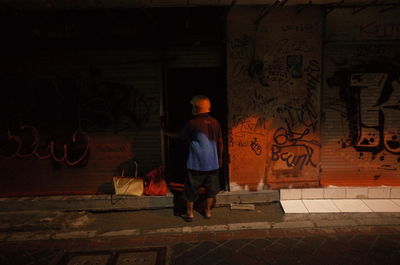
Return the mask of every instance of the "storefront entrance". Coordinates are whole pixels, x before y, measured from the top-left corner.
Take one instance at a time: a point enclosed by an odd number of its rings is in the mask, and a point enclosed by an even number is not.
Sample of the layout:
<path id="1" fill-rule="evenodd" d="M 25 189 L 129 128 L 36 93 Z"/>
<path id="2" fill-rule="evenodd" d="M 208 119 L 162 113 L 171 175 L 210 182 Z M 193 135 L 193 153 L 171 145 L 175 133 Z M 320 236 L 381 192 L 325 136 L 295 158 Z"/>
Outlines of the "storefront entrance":
<path id="1" fill-rule="evenodd" d="M 212 105 L 210 114 L 220 122 L 223 133 L 225 145 L 225 153 L 226 155 L 227 119 L 226 86 L 223 75 L 223 70 L 220 68 L 171 68 L 167 70 L 167 85 L 165 93 L 165 118 L 166 124 L 165 126 L 168 131 L 176 132 L 180 130 L 188 120 L 192 118 L 191 111 L 192 107 L 190 103 L 191 98 L 195 95 L 202 94 L 209 97 Z M 187 152 L 185 144 L 181 140 L 169 138 L 165 140 L 166 146 L 166 165 L 168 181 L 183 183 L 186 172 L 186 158 Z M 221 190 L 227 190 L 229 187 L 229 182 L 227 174 L 227 164 L 225 158 L 224 164 L 220 172 L 220 178 Z"/>

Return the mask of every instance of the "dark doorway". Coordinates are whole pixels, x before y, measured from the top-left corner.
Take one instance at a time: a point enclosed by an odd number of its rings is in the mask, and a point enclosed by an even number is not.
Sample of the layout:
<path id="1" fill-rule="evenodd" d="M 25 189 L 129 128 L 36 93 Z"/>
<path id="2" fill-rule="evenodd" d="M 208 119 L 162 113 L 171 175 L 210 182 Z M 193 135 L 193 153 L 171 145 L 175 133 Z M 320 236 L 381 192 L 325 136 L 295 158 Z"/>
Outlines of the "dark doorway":
<path id="1" fill-rule="evenodd" d="M 190 103 L 191 98 L 195 95 L 202 94 L 209 97 L 212 105 L 210 114 L 220 122 L 224 138 L 225 154 L 226 154 L 227 124 L 227 100 L 225 79 L 221 68 L 171 68 L 167 70 L 167 91 L 165 91 L 165 99 L 166 127 L 168 131 L 176 132 L 180 130 L 188 120 L 192 117 L 191 113 L 192 107 Z M 166 139 L 166 163 L 167 177 L 168 181 L 183 183 L 186 173 L 186 161 L 187 149 L 185 143 L 178 139 Z M 228 190 L 229 184 L 227 170 L 226 155 L 225 155 L 223 166 L 220 170 L 220 178 L 221 190 Z"/>

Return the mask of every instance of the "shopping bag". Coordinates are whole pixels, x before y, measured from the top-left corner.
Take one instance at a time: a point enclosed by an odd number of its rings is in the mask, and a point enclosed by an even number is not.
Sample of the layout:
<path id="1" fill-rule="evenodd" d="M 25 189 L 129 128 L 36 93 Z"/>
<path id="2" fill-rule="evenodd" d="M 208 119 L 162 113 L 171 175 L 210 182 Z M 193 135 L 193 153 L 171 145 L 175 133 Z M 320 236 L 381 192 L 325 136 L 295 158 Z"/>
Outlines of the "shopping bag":
<path id="1" fill-rule="evenodd" d="M 162 166 L 158 166 L 158 167 L 153 169 L 146 174 L 145 179 L 144 191 L 143 193 L 144 195 L 153 196 L 163 196 L 167 195 L 168 191 L 167 182 L 166 184 L 164 172 Z"/>
<path id="2" fill-rule="evenodd" d="M 128 195 L 139 196 L 143 195 L 143 190 L 144 188 L 143 183 L 143 179 L 137 177 L 137 162 L 133 162 L 135 163 L 135 171 L 134 176 L 130 177 L 128 177 L 124 176 L 124 170 L 122 170 L 122 172 L 121 176 L 114 176 L 113 178 L 113 182 L 116 196 L 117 195 Z"/>

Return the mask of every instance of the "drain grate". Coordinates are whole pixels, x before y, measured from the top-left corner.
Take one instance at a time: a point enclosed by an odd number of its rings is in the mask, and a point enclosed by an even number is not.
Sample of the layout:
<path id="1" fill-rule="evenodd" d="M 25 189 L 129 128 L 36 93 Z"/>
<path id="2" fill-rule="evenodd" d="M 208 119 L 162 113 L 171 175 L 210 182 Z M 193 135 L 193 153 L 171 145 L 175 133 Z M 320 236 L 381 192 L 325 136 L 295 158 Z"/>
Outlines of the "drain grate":
<path id="1" fill-rule="evenodd" d="M 58 265 L 165 265 L 166 261 L 166 247 L 154 247 L 152 248 L 131 249 L 127 250 L 103 251 L 77 252 L 69 252 L 64 254 Z"/>

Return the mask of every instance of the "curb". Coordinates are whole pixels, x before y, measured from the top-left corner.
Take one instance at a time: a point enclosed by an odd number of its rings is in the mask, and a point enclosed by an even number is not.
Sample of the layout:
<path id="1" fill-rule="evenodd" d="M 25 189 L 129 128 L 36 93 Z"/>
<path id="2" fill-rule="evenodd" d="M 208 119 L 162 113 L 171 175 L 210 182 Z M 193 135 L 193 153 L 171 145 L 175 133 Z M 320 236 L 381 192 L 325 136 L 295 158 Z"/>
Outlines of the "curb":
<path id="1" fill-rule="evenodd" d="M 29 197 L 10 197 L 0 198 L 0 208 L 3 211 L 30 211 L 53 210 L 76 211 L 112 211 L 135 210 L 170 208 L 174 206 L 173 200 L 174 198 L 172 194 L 165 196 L 142 196 L 138 197 L 130 196 L 123 196 L 108 194 L 100 195 L 81 195 L 59 196 Z M 235 203 L 266 203 L 279 201 L 279 190 L 264 190 L 266 191 L 245 192 L 247 191 L 221 192 L 217 195 L 217 206 L 229 205 Z"/>
<path id="2" fill-rule="evenodd" d="M 263 234 L 274 233 L 278 234 L 285 230 L 291 231 L 291 233 L 297 234 L 301 231 L 307 231 L 314 233 L 320 231 L 330 231 L 334 233 L 335 229 L 342 229 L 343 231 L 365 229 L 363 230 L 372 228 L 377 229 L 384 227 L 389 227 L 392 232 L 400 233 L 400 213 L 386 213 L 378 214 L 358 214 L 354 216 L 351 214 L 343 214 L 341 218 L 337 218 L 331 219 L 332 215 L 325 214 L 307 215 L 307 219 L 300 215 L 289 216 L 282 222 L 258 222 L 238 223 L 204 226 L 190 226 L 163 228 L 148 230 L 132 229 L 111 231 L 103 233 L 99 233 L 95 230 L 71 231 L 62 231 L 58 232 L 50 231 L 20 232 L 4 233 L 0 233 L 0 241 L 6 242 L 40 240 L 84 239 L 94 239 L 116 237 L 148 237 L 156 239 L 160 237 L 171 236 L 178 236 L 187 237 L 211 234 L 215 236 L 228 233 L 249 233 L 253 236 L 259 233 Z"/>

